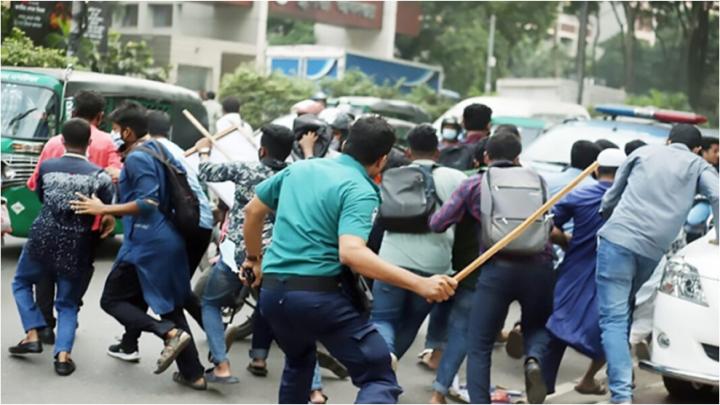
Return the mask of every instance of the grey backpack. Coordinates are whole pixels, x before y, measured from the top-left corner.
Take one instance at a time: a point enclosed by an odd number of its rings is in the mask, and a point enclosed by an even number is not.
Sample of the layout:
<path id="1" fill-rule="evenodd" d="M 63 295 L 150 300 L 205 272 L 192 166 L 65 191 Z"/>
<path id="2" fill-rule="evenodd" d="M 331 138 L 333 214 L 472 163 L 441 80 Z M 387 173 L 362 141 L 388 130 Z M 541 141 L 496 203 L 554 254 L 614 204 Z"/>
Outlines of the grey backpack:
<path id="1" fill-rule="evenodd" d="M 435 165 L 429 166 L 412 164 L 405 166 L 389 169 L 384 173 L 380 188 L 382 201 L 379 210 L 378 220 L 385 229 L 392 232 L 409 233 L 426 233 L 430 232 L 428 221 L 439 201 L 436 194 L 432 171 L 439 166 Z"/>
<path id="2" fill-rule="evenodd" d="M 540 175 L 531 169 L 517 166 L 505 167 L 491 166 L 484 175 L 481 184 L 481 242 L 488 248 L 502 239 L 545 203 L 547 199 L 547 193 L 544 184 Z M 504 253 L 523 255 L 530 255 L 542 252 L 548 242 L 552 223 L 545 215 L 532 223 L 524 233 L 500 251 Z"/>

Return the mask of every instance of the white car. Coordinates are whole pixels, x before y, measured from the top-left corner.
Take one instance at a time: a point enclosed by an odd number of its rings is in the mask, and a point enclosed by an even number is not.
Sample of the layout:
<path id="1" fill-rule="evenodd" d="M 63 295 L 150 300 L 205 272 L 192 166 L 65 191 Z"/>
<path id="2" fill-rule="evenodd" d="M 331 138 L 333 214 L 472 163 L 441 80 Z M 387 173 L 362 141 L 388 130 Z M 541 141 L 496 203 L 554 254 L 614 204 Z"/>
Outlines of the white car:
<path id="1" fill-rule="evenodd" d="M 716 388 L 720 383 L 718 358 L 719 330 L 718 298 L 720 289 L 720 251 L 716 243 L 710 243 L 715 237 L 715 233 L 712 229 L 708 234 L 688 245 L 667 261 L 655 303 L 651 351 L 651 359 L 640 361 L 640 368 L 662 375 L 664 384 L 671 396 L 688 399 L 692 399 L 704 395 L 713 395 L 717 399 Z"/>

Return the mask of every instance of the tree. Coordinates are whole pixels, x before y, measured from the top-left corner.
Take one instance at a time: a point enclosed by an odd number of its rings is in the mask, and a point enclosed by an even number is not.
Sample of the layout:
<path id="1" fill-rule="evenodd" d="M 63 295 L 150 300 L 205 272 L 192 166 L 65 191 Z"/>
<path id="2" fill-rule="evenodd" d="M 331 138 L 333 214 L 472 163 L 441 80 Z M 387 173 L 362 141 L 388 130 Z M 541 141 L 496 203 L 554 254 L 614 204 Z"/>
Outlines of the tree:
<path id="1" fill-rule="evenodd" d="M 1 63 L 4 66 L 46 67 L 47 68 L 63 68 L 69 63 L 76 64 L 75 58 L 67 58 L 62 50 L 52 49 L 34 45 L 31 39 L 26 36 L 22 30 L 14 27 L 9 35 L 2 40 Z"/>
<path id="2" fill-rule="evenodd" d="M 641 15 L 641 2 L 611 2 L 612 9 L 620 29 L 620 35 L 622 42 L 624 74 L 624 87 L 629 91 L 635 90 L 635 58 L 636 46 L 635 29 L 638 19 Z M 621 18 L 617 9 L 618 5 L 623 9 L 624 20 Z"/>
<path id="3" fill-rule="evenodd" d="M 93 44 L 86 61 L 91 67 L 93 71 L 110 74 L 124 75 L 159 81 L 166 81 L 170 66 L 155 66 L 155 61 L 153 57 L 152 50 L 145 41 L 129 41 L 123 42 L 119 33 L 115 32 L 109 32 L 107 51 L 105 55 L 101 55 Z"/>
<path id="4" fill-rule="evenodd" d="M 307 44 L 316 44 L 316 39 L 314 33 L 314 23 L 307 21 L 276 17 L 268 17 L 267 38 L 269 45 L 284 45 Z"/>

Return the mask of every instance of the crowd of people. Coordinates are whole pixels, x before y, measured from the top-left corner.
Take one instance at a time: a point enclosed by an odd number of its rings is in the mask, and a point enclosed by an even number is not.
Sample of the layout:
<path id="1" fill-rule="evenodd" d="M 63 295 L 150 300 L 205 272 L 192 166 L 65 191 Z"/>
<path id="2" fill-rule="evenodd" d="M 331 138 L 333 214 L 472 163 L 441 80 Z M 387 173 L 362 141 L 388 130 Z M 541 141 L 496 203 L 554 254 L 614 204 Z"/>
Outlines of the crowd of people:
<path id="1" fill-rule="evenodd" d="M 44 345 L 54 344 L 55 372 L 66 377 L 77 368 L 71 357 L 80 306 L 93 274 L 94 255 L 99 242 L 114 231 L 116 217 L 123 221 L 123 242 L 102 291 L 100 307 L 124 326 L 123 338 L 109 346 L 108 355 L 124 361 L 140 360 L 138 342 L 142 332 L 152 333 L 164 342 L 154 373 L 161 374 L 175 362 L 174 382 L 201 391 L 211 384 L 237 384 L 228 356 L 237 328 L 224 329 L 223 312 L 248 286 L 258 292 L 248 370 L 255 376 L 266 377 L 268 352 L 275 341 L 286 358 L 278 396 L 279 403 L 326 403 L 318 367 L 326 366 L 358 387 L 357 403 L 396 403 L 403 392 L 396 375 L 397 362 L 406 355 L 428 316 L 427 340 L 419 361 L 436 374 L 429 403 L 444 403 L 465 361 L 469 402 L 491 403 L 491 358 L 495 344 L 507 341 L 508 355 L 524 359 L 525 394 L 530 403 L 541 403 L 553 392 L 563 355 L 568 346 L 590 358 L 588 370 L 574 389 L 583 394 L 603 394 L 608 390 L 595 376 L 606 364 L 612 403 L 632 402 L 633 366 L 630 342 L 642 347 L 647 337 L 629 339 L 637 292 L 643 284 L 657 282 L 658 264 L 671 247 L 700 194 L 712 209 L 717 242 L 718 199 L 717 142 L 703 138 L 696 127 L 680 123 L 670 129 L 666 145 L 644 145 L 642 141 L 628 142 L 623 151 L 610 141 L 577 141 L 572 147 L 569 168 L 546 176 L 520 164 L 521 132 L 509 124 L 491 130 L 492 109 L 476 103 L 465 108 L 462 120 L 444 119 L 439 132 L 429 124 L 419 124 L 407 134 L 407 151 L 397 151 L 395 131 L 382 117 L 339 114 L 330 123 L 318 118 L 315 103 L 308 113 L 300 105 L 293 129 L 271 124 L 262 127 L 257 161 L 214 163 L 208 159 L 215 150 L 213 141 L 202 137 L 195 146 L 200 166 L 189 165 L 183 150 L 172 142 L 169 116 L 127 101 L 105 118 L 103 97 L 89 91 L 75 95 L 74 115 L 46 145 L 28 186 L 36 191 L 43 205 L 20 256 L 12 287 L 26 337 L 8 350 L 14 355 L 41 353 Z M 526 231 L 477 270 L 459 281 L 453 277 L 594 163 L 599 167 Z M 237 98 L 217 102 L 209 92 L 207 105 L 212 131 L 241 122 Z M 234 182 L 234 201 L 226 214 L 219 215 L 205 183 Z M 207 337 L 212 368 L 205 370 L 184 312 L 197 321 Z M 204 255 L 219 250 L 200 295 L 192 292 L 191 280 Z M 512 302 L 519 302 L 522 315 L 509 332 L 502 331 Z M 105 119 L 113 125 L 109 135 L 98 128 Z"/>

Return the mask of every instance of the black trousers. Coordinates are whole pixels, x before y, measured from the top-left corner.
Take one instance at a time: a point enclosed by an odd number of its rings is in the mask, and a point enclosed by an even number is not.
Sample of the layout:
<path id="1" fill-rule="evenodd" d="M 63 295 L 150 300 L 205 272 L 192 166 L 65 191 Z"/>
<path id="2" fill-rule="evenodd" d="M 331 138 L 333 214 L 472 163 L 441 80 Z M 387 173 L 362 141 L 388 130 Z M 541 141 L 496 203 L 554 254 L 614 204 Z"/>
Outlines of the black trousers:
<path id="1" fill-rule="evenodd" d="M 212 230 L 199 229 L 195 238 L 188 239 L 185 241 L 189 267 L 190 271 L 191 280 L 209 246 L 212 235 Z M 191 293 L 183 307 L 202 328 L 203 326 L 201 312 L 200 298 Z M 127 350 L 137 349 L 139 339 L 142 332 L 141 330 L 127 328 L 122 338 L 122 346 Z M 146 311 L 148 306 L 143 302 Z"/>
<path id="2" fill-rule="evenodd" d="M 56 319 L 54 315 L 55 285 L 55 281 L 54 274 L 48 271 L 35 286 L 35 294 L 36 304 L 41 312 L 45 320 L 47 325 L 50 329 L 54 329 L 56 324 Z M 82 298 L 89 287 L 94 271 L 94 264 L 88 272 L 81 274 L 81 289 L 78 297 L 80 306 L 82 306 Z M 101 241 L 100 234 L 96 232 L 93 235 L 93 241 L 91 250 L 92 262 L 94 262 L 97 249 Z"/>
<path id="3" fill-rule="evenodd" d="M 176 308 L 170 313 L 160 314 L 161 320 L 157 320 L 147 314 L 147 305 L 144 299 L 136 268 L 132 265 L 127 263 L 118 263 L 107 278 L 101 299 L 101 306 L 103 310 L 112 316 L 129 330 L 150 332 L 163 339 L 166 334 L 175 327 L 192 334 L 181 307 Z M 193 340 L 180 354 L 176 359 L 176 363 L 180 372 L 184 378 L 190 381 L 195 381 L 204 375 L 204 369 L 199 360 L 197 349 Z"/>

